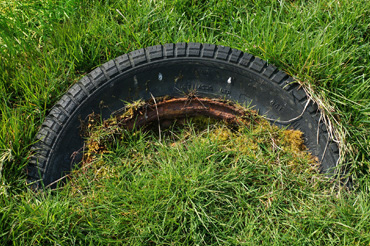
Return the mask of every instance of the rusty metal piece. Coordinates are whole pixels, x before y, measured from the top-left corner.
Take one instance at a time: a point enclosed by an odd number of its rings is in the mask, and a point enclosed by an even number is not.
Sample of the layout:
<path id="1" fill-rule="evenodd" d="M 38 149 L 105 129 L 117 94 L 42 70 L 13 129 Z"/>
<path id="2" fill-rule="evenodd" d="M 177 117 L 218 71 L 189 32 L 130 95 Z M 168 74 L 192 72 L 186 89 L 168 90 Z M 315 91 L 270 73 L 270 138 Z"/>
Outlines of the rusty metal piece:
<path id="1" fill-rule="evenodd" d="M 204 116 L 213 118 L 224 121 L 227 123 L 240 123 L 241 116 L 245 116 L 246 110 L 231 103 L 224 100 L 193 97 L 183 97 L 179 98 L 165 99 L 155 104 L 154 102 L 145 104 L 134 111 L 133 115 L 122 117 L 119 116 L 116 118 L 120 126 L 128 129 L 139 128 L 159 121 L 172 121 L 189 117 Z"/>

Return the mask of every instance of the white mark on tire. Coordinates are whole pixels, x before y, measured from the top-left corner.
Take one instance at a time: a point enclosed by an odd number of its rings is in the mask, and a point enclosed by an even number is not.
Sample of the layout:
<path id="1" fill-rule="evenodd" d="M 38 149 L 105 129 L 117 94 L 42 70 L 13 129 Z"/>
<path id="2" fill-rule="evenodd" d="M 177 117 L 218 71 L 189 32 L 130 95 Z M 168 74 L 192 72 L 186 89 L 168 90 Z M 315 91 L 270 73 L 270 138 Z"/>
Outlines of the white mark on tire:
<path id="1" fill-rule="evenodd" d="M 230 76 L 229 79 L 227 81 L 228 84 L 231 84 L 232 82 L 232 78 Z"/>
<path id="2" fill-rule="evenodd" d="M 138 81 L 136 75 L 134 77 L 134 85 L 137 86 L 138 86 Z"/>
<path id="3" fill-rule="evenodd" d="M 161 81 L 162 81 L 163 77 L 163 76 L 160 72 L 158 75 L 158 80 Z"/>

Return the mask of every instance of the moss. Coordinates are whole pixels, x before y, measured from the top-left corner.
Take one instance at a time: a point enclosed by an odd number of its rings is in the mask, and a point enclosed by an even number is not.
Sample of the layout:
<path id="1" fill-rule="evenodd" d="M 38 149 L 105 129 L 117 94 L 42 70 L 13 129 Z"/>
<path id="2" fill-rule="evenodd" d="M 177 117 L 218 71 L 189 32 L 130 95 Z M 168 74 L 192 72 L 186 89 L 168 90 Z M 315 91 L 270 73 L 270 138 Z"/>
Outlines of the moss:
<path id="1" fill-rule="evenodd" d="M 192 131 L 184 132 L 181 142 L 195 134 L 199 134 L 203 131 L 208 131 L 211 140 L 218 143 L 223 148 L 234 151 L 240 155 L 245 155 L 251 158 L 261 158 L 261 155 L 274 156 L 277 152 L 286 154 L 293 158 L 289 165 L 295 166 L 299 169 L 299 163 L 304 160 L 313 166 L 317 167 L 317 160 L 307 150 L 304 144 L 303 135 L 301 131 L 289 129 L 281 129 L 261 117 L 253 110 L 247 108 L 243 108 L 244 114 L 237 125 L 219 121 L 218 120 L 200 116 L 184 120 L 180 120 L 175 123 L 167 130 L 163 130 L 161 134 L 165 135 L 169 132 L 181 131 L 182 127 L 187 124 L 192 125 Z M 154 100 L 147 101 L 149 102 L 139 101 L 127 105 L 125 109 L 121 114 L 114 116 L 103 122 L 99 121 L 99 116 L 94 114 L 90 115 L 84 131 L 86 140 L 85 145 L 86 149 L 83 161 L 84 166 L 101 156 L 109 152 L 109 145 L 118 141 L 122 144 L 124 139 L 132 137 L 136 135 L 142 134 L 142 130 L 135 130 L 129 131 L 121 127 L 119 123 L 122 118 L 131 118 L 147 104 L 152 105 Z M 169 147 L 176 147 L 182 144 L 173 140 Z M 164 97 L 156 99 L 157 102 L 168 99 Z M 158 130 L 154 130 L 152 134 L 157 134 Z M 144 131 L 151 132 L 150 127 Z"/>
<path id="2" fill-rule="evenodd" d="M 297 151 L 297 152 L 301 151 L 306 150 L 303 139 L 303 134 L 301 131 L 297 130 L 293 130 L 289 129 L 290 130 L 285 130 L 282 135 L 282 140 L 283 144 L 288 146 L 292 151 Z"/>

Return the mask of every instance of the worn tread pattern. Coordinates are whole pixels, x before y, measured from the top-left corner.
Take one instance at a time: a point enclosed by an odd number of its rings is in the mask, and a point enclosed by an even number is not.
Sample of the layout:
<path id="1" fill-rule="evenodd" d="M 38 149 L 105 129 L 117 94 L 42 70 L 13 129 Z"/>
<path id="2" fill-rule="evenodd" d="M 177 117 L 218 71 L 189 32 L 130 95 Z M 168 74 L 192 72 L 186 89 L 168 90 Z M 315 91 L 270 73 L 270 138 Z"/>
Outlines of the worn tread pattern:
<path id="1" fill-rule="evenodd" d="M 290 93 L 293 98 L 300 104 L 305 105 L 308 99 L 303 89 L 299 88 L 298 83 L 291 77 L 261 59 L 252 55 L 226 46 L 210 44 L 192 43 L 182 43 L 172 44 L 158 45 L 133 51 L 127 54 L 122 55 L 96 68 L 70 88 L 53 107 L 43 123 L 36 137 L 37 142 L 32 146 L 31 151 L 29 164 L 27 168 L 28 182 L 33 183 L 39 187 L 44 177 L 45 171 L 50 164 L 49 159 L 55 149 L 55 145 L 62 129 L 79 105 L 84 103 L 86 99 L 92 96 L 93 92 L 105 83 L 128 70 L 143 64 L 150 63 L 154 61 L 178 58 L 195 58 L 220 60 L 226 62 L 248 69 L 268 79 L 277 84 L 283 89 Z M 320 113 L 317 105 L 311 101 L 307 108 L 307 110 L 314 119 L 319 123 L 319 119 Z M 327 148 L 331 150 L 339 157 L 339 150 L 336 143 L 330 141 Z M 325 133 L 326 129 L 325 124 L 320 124 L 320 131 Z"/>

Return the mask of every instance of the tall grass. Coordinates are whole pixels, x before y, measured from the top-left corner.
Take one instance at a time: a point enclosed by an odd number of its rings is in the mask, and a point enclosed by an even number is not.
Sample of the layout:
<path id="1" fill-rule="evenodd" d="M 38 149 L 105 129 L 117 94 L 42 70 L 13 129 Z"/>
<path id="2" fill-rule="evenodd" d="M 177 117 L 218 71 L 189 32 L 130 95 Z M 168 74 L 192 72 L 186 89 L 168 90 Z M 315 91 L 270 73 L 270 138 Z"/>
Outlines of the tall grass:
<path id="1" fill-rule="evenodd" d="M 325 235 L 332 238 L 332 243 L 362 243 L 368 240 L 367 226 L 370 158 L 370 80 L 369 75 L 370 47 L 370 2 L 366 0 L 315 1 L 311 0 L 289 1 L 260 0 L 256 1 L 137 1 L 29 0 L 25 1 L 0 1 L 0 173 L 1 237 L 5 240 L 15 239 L 20 245 L 23 240 L 31 240 L 25 236 L 34 231 L 29 227 L 21 227 L 31 221 L 39 225 L 39 232 L 43 237 L 56 238 L 51 228 L 65 232 L 65 243 L 73 244 L 74 235 L 85 236 L 87 241 L 96 231 L 81 232 L 76 228 L 89 227 L 89 223 L 69 228 L 68 221 L 73 213 L 68 215 L 61 211 L 69 211 L 73 203 L 70 196 L 46 193 L 35 195 L 30 192 L 23 193 L 25 186 L 23 169 L 27 162 L 28 152 L 38 128 L 51 107 L 69 87 L 85 74 L 102 63 L 129 51 L 155 44 L 174 42 L 205 42 L 226 45 L 254 54 L 286 71 L 312 90 L 315 98 L 323 102 L 326 111 L 343 137 L 342 142 L 346 148 L 345 161 L 352 167 L 351 171 L 355 176 L 356 194 L 341 192 L 330 205 L 324 203 L 319 194 L 311 193 L 311 201 L 318 200 L 317 204 L 308 202 L 306 208 L 297 206 L 286 221 L 292 218 L 312 218 L 305 228 L 292 225 L 290 230 L 303 231 L 300 238 L 310 235 L 317 236 L 316 228 L 325 228 Z M 260 234 L 263 226 L 251 223 L 250 237 Z M 279 233 L 281 225 L 277 224 L 270 232 L 285 241 L 283 232 Z M 321 217 L 324 213 L 333 216 L 330 223 Z M 39 213 L 44 214 L 43 222 L 31 216 Z M 284 209 L 275 216 L 288 216 Z M 263 212 L 262 217 L 269 218 L 272 226 L 274 221 Z M 302 192 L 311 188 L 302 184 Z M 309 241 L 297 241 L 297 243 L 314 243 Z M 25 228 L 22 233 L 16 228 Z M 337 234 L 341 229 L 345 234 Z"/>

